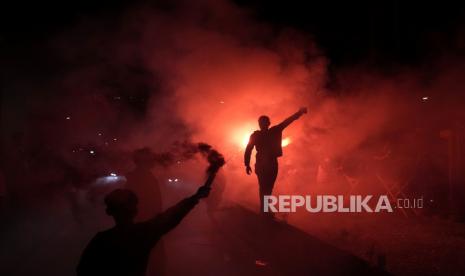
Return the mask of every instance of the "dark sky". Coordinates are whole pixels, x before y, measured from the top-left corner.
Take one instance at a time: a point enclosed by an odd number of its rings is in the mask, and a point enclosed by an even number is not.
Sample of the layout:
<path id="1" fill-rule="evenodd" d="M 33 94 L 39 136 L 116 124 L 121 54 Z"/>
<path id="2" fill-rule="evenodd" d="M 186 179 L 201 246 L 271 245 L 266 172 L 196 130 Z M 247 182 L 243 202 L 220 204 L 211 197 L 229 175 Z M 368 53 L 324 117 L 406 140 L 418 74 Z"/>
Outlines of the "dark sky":
<path id="1" fill-rule="evenodd" d="M 445 52 L 457 52 L 464 49 L 464 42 L 460 40 L 459 34 L 464 32 L 464 10 L 458 3 L 451 1 L 403 1 L 399 0 L 361 1 L 338 1 L 330 0 L 320 1 L 235 0 L 238 4 L 250 8 L 258 19 L 266 22 L 278 28 L 285 27 L 293 27 L 314 35 L 319 45 L 336 66 L 363 62 L 367 60 L 383 63 L 419 64 Z M 82 0 L 78 1 L 60 1 L 56 3 L 49 1 L 38 1 L 34 4 L 29 4 L 18 1 L 14 4 L 2 4 L 1 13 L 1 46 L 8 51 L 7 55 L 31 53 L 38 42 L 45 41 L 58 32 L 64 31 L 83 18 L 118 16 L 126 9 L 143 1 L 108 0 L 98 1 Z M 149 1 L 165 8 L 170 8 L 166 1 Z"/>

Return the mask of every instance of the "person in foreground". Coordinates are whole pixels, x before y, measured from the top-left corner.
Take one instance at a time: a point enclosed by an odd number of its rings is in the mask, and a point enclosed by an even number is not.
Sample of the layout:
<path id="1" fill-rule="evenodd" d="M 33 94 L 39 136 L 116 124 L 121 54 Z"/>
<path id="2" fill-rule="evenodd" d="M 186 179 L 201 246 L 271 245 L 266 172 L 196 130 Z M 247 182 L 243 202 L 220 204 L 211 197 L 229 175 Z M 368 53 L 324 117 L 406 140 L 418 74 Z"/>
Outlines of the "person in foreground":
<path id="1" fill-rule="evenodd" d="M 264 115 L 259 117 L 258 121 L 260 130 L 254 131 L 251 135 L 247 146 L 245 150 L 244 161 L 246 169 L 246 173 L 250 175 L 252 171 L 250 164 L 251 155 L 254 147 L 257 149 L 256 157 L 255 172 L 258 178 L 259 186 L 260 208 L 260 212 L 264 213 L 263 204 L 265 195 L 271 195 L 278 172 L 278 157 L 282 156 L 282 148 L 281 144 L 282 140 L 282 133 L 284 129 L 307 112 L 307 108 L 302 107 L 295 113 L 277 125 L 270 127 L 271 123 L 269 117 Z M 272 213 L 267 214 L 272 215 Z"/>
<path id="2" fill-rule="evenodd" d="M 134 219 L 137 214 L 137 207 L 138 199 L 133 191 L 125 189 L 118 189 L 111 192 L 105 197 L 106 211 L 108 215 L 112 216 L 115 222 L 115 226 L 108 230 L 97 233 L 84 250 L 77 268 L 77 276 L 98 275 L 98 276 L 109 275 L 115 275 L 140 276 L 145 275 L 150 252 L 160 238 L 178 225 L 185 216 L 195 207 L 199 200 L 208 196 L 210 191 L 210 187 L 216 174 L 216 171 L 210 173 L 209 177 L 204 186 L 201 186 L 195 194 L 182 200 L 177 204 L 151 219 L 138 223 L 134 223 Z"/>

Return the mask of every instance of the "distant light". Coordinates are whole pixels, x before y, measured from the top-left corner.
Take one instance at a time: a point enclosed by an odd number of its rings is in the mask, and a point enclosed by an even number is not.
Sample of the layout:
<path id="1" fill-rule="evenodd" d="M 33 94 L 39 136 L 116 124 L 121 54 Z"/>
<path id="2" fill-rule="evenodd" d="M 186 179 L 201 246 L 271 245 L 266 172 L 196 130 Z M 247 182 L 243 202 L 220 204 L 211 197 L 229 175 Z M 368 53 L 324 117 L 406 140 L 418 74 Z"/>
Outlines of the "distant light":
<path id="1" fill-rule="evenodd" d="M 90 150 L 89 153 L 91 154 L 95 154 L 95 151 L 94 150 Z"/>
<path id="2" fill-rule="evenodd" d="M 69 120 L 72 118 L 69 116 L 68 116 L 64 119 Z"/>
<path id="3" fill-rule="evenodd" d="M 98 133 L 98 136 L 102 136 L 102 133 Z"/>
<path id="4" fill-rule="evenodd" d="M 113 138 L 113 141 L 117 141 L 117 138 Z"/>
<path id="5" fill-rule="evenodd" d="M 422 101 L 426 101 L 430 99 L 429 98 L 428 96 L 424 96 L 423 98 L 422 96 Z"/>
<path id="6" fill-rule="evenodd" d="M 247 145 L 249 141 L 250 136 L 253 132 L 254 131 L 254 127 L 250 124 L 234 130 L 231 133 L 231 142 L 236 145 L 240 150 L 244 149 Z"/>
<path id="7" fill-rule="evenodd" d="M 288 146 L 291 142 L 291 139 L 288 137 L 287 137 L 283 139 L 281 143 L 281 146 L 284 147 Z"/>
<path id="8" fill-rule="evenodd" d="M 248 145 L 249 141 L 250 135 L 249 133 L 244 133 L 244 134 L 241 141 L 241 146 L 244 148 Z"/>
<path id="9" fill-rule="evenodd" d="M 176 179 L 174 179 L 175 182 L 179 182 L 178 181 L 177 177 Z"/>
<path id="10" fill-rule="evenodd" d="M 222 104 L 226 103 L 223 101 L 218 102 L 221 104 Z"/>
<path id="11" fill-rule="evenodd" d="M 173 181 L 170 177 L 168 180 L 169 182 L 173 182 Z"/>
<path id="12" fill-rule="evenodd" d="M 260 260 L 256 260 L 255 263 L 257 266 L 267 266 L 267 262 Z"/>
<path id="13" fill-rule="evenodd" d="M 94 184 L 98 186 L 116 185 L 120 185 L 126 182 L 127 182 L 127 180 L 125 176 L 119 176 L 113 173 L 112 173 L 108 176 L 103 176 L 96 179 L 95 178 Z"/>

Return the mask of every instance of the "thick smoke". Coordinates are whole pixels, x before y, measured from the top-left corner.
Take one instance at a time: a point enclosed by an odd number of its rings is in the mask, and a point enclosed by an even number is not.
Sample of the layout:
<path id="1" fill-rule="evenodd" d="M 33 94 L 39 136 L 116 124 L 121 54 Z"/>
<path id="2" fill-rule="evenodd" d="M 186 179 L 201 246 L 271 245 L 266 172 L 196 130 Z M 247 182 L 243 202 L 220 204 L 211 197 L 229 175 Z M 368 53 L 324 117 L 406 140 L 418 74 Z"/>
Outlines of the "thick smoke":
<path id="1" fill-rule="evenodd" d="M 418 173 L 420 163 L 428 163 L 426 156 L 443 156 L 433 166 L 443 166 L 446 153 L 447 134 L 459 125 L 463 114 L 460 108 L 460 66 L 449 59 L 432 62 L 437 68 L 398 69 L 389 74 L 373 71 L 362 66 L 338 71 L 329 80 L 327 70 L 328 62 L 312 38 L 293 29 L 277 29 L 252 19 L 251 13 L 227 1 L 204 1 L 192 3 L 177 1 L 173 4 L 138 6 L 121 15 L 105 18 L 89 18 L 48 42 L 60 71 L 40 83 L 12 84 L 10 89 L 38 91 L 28 101 L 25 114 L 20 121 L 12 119 L 20 103 L 12 102 L 4 120 L 11 131 L 5 139 L 7 145 L 24 144 L 28 151 L 45 151 L 54 155 L 58 163 L 63 162 L 84 171 L 96 170 L 92 175 L 117 169 L 123 173 L 131 168 L 130 151 L 147 145 L 159 153 L 169 151 L 174 141 L 206 141 L 222 151 L 229 161 L 225 168 L 232 199 L 243 200 L 235 196 L 256 189 L 255 178 L 244 176 L 242 160 L 243 151 L 248 135 L 257 127 L 256 119 L 263 114 L 270 115 L 273 125 L 303 106 L 309 107 L 310 112 L 286 130 L 284 136 L 290 143 L 285 149 L 277 188 L 290 192 L 305 192 L 334 181 L 350 189 L 348 179 L 356 179 L 358 189 L 383 189 L 379 179 L 403 180 Z M 23 139 L 14 139 L 15 133 L 20 133 Z M 48 166 L 37 161 L 37 168 Z M 44 175 L 44 183 L 52 176 Z"/>
<path id="2" fill-rule="evenodd" d="M 205 158 L 209 165 L 206 171 L 208 173 L 215 172 L 225 164 L 225 160 L 222 154 L 215 150 L 212 146 L 205 143 L 196 143 L 184 142 L 180 143 L 174 143 L 170 150 L 167 152 L 162 153 L 157 156 L 157 162 L 162 166 L 171 166 L 179 162 L 194 159 L 196 154 L 201 154 Z"/>

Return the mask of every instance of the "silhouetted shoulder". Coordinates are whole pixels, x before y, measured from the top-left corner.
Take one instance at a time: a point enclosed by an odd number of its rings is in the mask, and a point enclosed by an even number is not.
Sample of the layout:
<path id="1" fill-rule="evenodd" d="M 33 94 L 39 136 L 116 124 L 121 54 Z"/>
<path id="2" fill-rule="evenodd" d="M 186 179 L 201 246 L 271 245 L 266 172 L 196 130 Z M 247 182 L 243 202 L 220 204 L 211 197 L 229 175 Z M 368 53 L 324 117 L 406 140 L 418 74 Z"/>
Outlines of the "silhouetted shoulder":
<path id="1" fill-rule="evenodd" d="M 105 257 L 105 250 L 104 239 L 105 235 L 101 232 L 99 232 L 93 237 L 86 247 L 81 256 L 81 258 L 77 267 L 77 276 L 86 275 L 94 275 L 97 273 L 104 273 L 103 265 L 107 263 L 104 261 Z"/>
<path id="2" fill-rule="evenodd" d="M 82 255 L 77 270 L 77 276 L 96 275 L 144 275 L 148 258 L 150 251 L 154 245 L 153 233 L 148 233 L 148 229 L 139 223 L 121 227 L 117 227 L 98 233 L 89 243 Z M 154 235 L 159 238 L 161 236 L 156 234 Z"/>
<path id="3" fill-rule="evenodd" d="M 284 129 L 284 127 L 280 124 L 270 127 L 268 131 L 272 133 L 278 132 L 282 132 Z"/>

